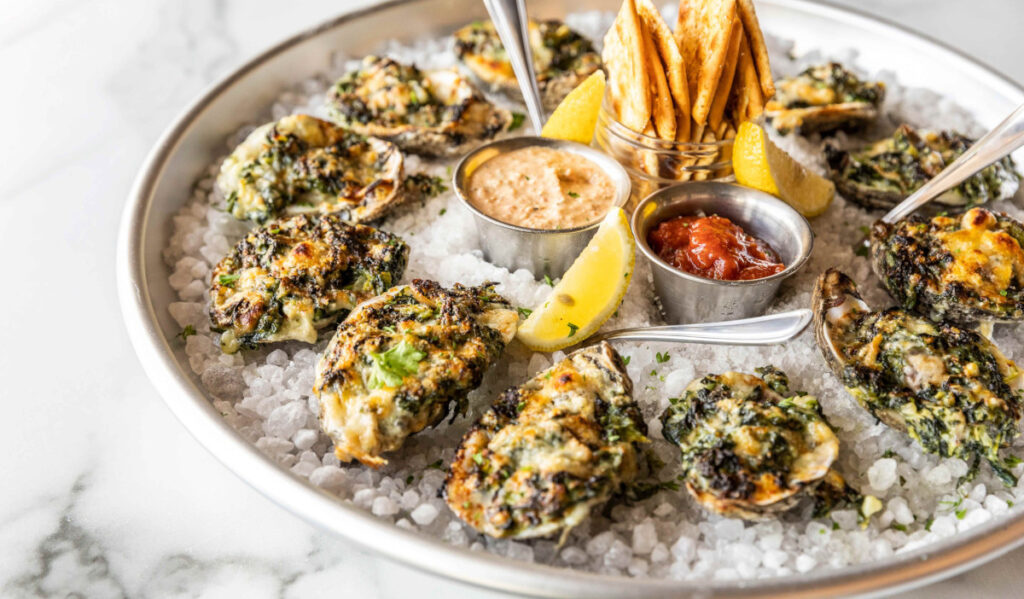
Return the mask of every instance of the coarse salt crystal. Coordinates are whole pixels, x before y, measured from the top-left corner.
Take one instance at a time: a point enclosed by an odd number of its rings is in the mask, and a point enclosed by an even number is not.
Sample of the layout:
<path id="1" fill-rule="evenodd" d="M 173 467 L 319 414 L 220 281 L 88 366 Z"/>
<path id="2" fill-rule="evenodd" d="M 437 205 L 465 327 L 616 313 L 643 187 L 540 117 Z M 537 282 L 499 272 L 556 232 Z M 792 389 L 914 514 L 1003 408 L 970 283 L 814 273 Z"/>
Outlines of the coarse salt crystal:
<path id="1" fill-rule="evenodd" d="M 656 544 L 658 539 L 656 530 L 654 524 L 649 519 L 637 525 L 633 530 L 632 545 L 632 549 L 634 553 L 642 555 L 649 554 Z"/>
<path id="2" fill-rule="evenodd" d="M 568 564 L 577 566 L 585 564 L 588 560 L 587 552 L 575 546 L 570 546 L 562 550 L 559 555 L 564 562 Z"/>
<path id="3" fill-rule="evenodd" d="M 415 508 L 411 513 L 410 516 L 415 523 L 421 526 L 426 526 L 432 523 L 436 518 L 439 512 L 439 511 L 436 507 L 429 503 L 424 503 Z"/>
<path id="4" fill-rule="evenodd" d="M 795 565 L 796 570 L 801 573 L 805 573 L 813 569 L 817 564 L 817 560 L 811 556 L 805 554 L 801 554 L 796 558 Z"/>
<path id="5" fill-rule="evenodd" d="M 595 536 L 588 541 L 586 545 L 586 549 L 587 553 L 593 556 L 597 556 L 604 555 L 612 545 L 612 543 L 615 539 L 615 534 L 611 531 L 606 531 Z"/>
<path id="6" fill-rule="evenodd" d="M 891 458 L 882 458 L 875 461 L 868 470 L 868 479 L 871 486 L 880 491 L 884 491 L 890 488 L 896 481 L 896 473 L 897 463 L 895 459 Z"/>
<path id="7" fill-rule="evenodd" d="M 307 450 L 311 448 L 316 441 L 318 437 L 317 431 L 310 429 L 300 429 L 293 435 L 292 440 L 296 447 L 301 450 Z"/>
<path id="8" fill-rule="evenodd" d="M 686 537 L 681 537 L 671 546 L 671 553 L 677 560 L 689 562 L 696 556 L 696 543 L 692 538 Z"/>
<path id="9" fill-rule="evenodd" d="M 332 491 L 337 492 L 341 490 L 347 477 L 345 471 L 336 466 L 325 465 L 315 469 L 309 476 L 310 482 L 319 487 Z"/>
<path id="10" fill-rule="evenodd" d="M 374 498 L 371 509 L 372 513 L 377 516 L 391 516 L 398 513 L 399 509 L 398 505 L 388 497 L 382 496 Z"/>

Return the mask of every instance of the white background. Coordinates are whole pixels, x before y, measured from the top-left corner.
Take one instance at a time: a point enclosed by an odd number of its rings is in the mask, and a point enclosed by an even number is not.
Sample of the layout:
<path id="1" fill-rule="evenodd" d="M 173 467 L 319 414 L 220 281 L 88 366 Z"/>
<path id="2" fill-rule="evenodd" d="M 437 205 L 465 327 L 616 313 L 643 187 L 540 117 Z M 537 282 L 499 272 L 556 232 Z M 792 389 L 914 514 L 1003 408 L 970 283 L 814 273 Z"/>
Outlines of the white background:
<path id="1" fill-rule="evenodd" d="M 0 596 L 163 597 L 417 597 L 498 596 L 434 578 L 361 552 L 282 511 L 234 477 L 200 447 L 174 419 L 143 374 L 126 338 L 115 296 L 114 267 L 115 236 L 123 202 L 135 172 L 160 131 L 202 88 L 272 42 L 368 0 L 91 0 L 5 0 L 0 6 L 0 249 L 0 513 Z M 950 43 L 1024 82 L 1020 37 L 1024 4 L 1016 0 L 844 0 Z M 1024 549 L 969 573 L 907 596 L 933 599 L 1019 596 Z"/>

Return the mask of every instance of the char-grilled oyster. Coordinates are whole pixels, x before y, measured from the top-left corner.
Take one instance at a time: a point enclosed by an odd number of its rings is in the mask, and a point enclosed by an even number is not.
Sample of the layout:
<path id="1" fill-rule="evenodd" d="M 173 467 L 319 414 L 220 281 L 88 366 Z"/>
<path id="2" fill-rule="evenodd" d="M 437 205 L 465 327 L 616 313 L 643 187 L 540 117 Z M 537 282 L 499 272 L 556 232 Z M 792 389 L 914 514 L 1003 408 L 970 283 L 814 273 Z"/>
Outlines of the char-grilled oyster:
<path id="1" fill-rule="evenodd" d="M 222 164 L 217 183 L 225 198 L 228 212 L 237 218 L 263 223 L 270 219 L 289 214 L 317 212 L 337 212 L 347 221 L 360 223 L 375 220 L 406 199 L 411 191 L 404 183 L 403 156 L 396 146 L 380 139 L 367 138 L 312 116 L 296 113 L 253 130 Z"/>
<path id="2" fill-rule="evenodd" d="M 518 314 L 503 297 L 493 291 L 493 283 L 469 288 L 458 285 L 449 290 L 432 281 L 414 280 L 411 284 L 394 288 L 357 306 L 340 325 L 317 366 L 314 392 L 319 399 L 321 428 L 334 442 L 335 455 L 342 461 L 356 460 L 374 468 L 388 463 L 380 454 L 400 448 L 408 436 L 440 422 L 449 412 L 463 413 L 468 393 L 481 383 L 484 371 L 496 361 L 517 330 Z"/>
<path id="3" fill-rule="evenodd" d="M 817 515 L 825 513 L 841 499 L 854 500 L 856 496 L 838 473 L 831 469 L 838 455 L 839 441 L 825 420 L 816 399 L 806 394 L 789 392 L 787 375 L 772 367 L 756 369 L 764 378 L 737 372 L 709 375 L 691 382 L 681 397 L 673 399 L 661 417 L 664 437 L 681 449 L 685 487 L 701 506 L 710 511 L 724 516 L 755 520 L 792 508 L 804 497 L 813 497 L 818 505 Z"/>
<path id="4" fill-rule="evenodd" d="M 825 145 L 825 156 L 830 178 L 844 197 L 869 208 L 887 209 L 895 206 L 954 161 L 972 145 L 974 141 L 954 132 L 936 132 L 917 131 L 908 125 L 901 125 L 893 135 L 858 151 L 843 151 L 831 144 Z M 980 205 L 989 201 L 1010 197 L 1016 192 L 1020 175 L 1016 172 L 1013 159 L 1008 155 L 935 199 L 934 203 L 954 207 Z"/>
<path id="5" fill-rule="evenodd" d="M 1002 459 L 1000 452 L 1009 447 L 1017 435 L 1024 399 L 1024 373 L 988 339 L 978 333 L 947 322 L 934 323 L 898 307 L 872 312 L 861 298 L 852 280 L 834 268 L 821 275 L 814 290 L 815 335 L 820 349 L 830 367 L 857 402 L 885 424 L 909 435 L 928 453 L 963 459 L 974 467 L 984 458 L 1005 483 L 1013 485 L 1012 461 Z"/>
<path id="6" fill-rule="evenodd" d="M 818 132 L 823 133 L 840 129 L 852 129 L 866 125 L 877 118 L 879 108 L 885 96 L 884 83 L 863 81 L 840 64 L 833 62 L 810 67 L 794 77 L 785 78 L 776 82 L 776 96 L 765 106 L 766 114 L 776 129 L 784 134 L 793 131 L 808 134 Z"/>
<path id="7" fill-rule="evenodd" d="M 493 105 L 456 69 L 424 70 L 383 57 L 367 56 L 359 68 L 346 74 L 334 84 L 328 98 L 328 104 L 332 117 L 344 126 L 362 134 L 389 140 L 404 150 L 430 156 L 455 156 L 507 129 L 513 120 L 510 113 Z"/>
<path id="8" fill-rule="evenodd" d="M 636 475 L 639 444 L 646 443 L 646 427 L 637 404 L 631 396 L 632 385 L 619 355 L 606 343 L 579 350 L 519 386 L 505 391 L 463 438 L 448 474 L 443 493 L 451 509 L 474 529 L 493 537 L 528 538 L 560 534 L 564 536 Z"/>
<path id="9" fill-rule="evenodd" d="M 530 21 L 529 34 L 538 86 L 544 107 L 548 110 L 554 110 L 565 96 L 588 76 L 601 67 L 601 59 L 590 41 L 559 20 L 546 20 L 541 22 Z M 491 21 L 478 21 L 464 27 L 454 34 L 456 55 L 476 77 L 495 91 L 514 94 L 520 91 L 508 56 Z"/>
<path id="10" fill-rule="evenodd" d="M 367 226 L 345 223 L 338 214 L 329 213 L 321 215 L 301 215 L 273 221 L 248 233 L 215 267 L 212 274 L 210 316 L 214 329 L 222 331 L 220 348 L 228 353 L 262 344 L 288 340 L 316 343 L 318 330 L 344 316 L 360 302 L 387 290 L 401 278 L 407 262 L 408 246 L 397 236 Z"/>
<path id="11" fill-rule="evenodd" d="M 949 320 L 964 324 L 982 321 L 1024 321 L 1024 229 L 1020 222 L 1003 213 L 995 213 L 983 208 L 973 208 L 960 216 L 939 216 L 929 219 L 916 216 L 891 225 L 880 221 L 872 228 L 871 256 L 873 268 L 893 297 L 902 306 L 936 321 Z"/>

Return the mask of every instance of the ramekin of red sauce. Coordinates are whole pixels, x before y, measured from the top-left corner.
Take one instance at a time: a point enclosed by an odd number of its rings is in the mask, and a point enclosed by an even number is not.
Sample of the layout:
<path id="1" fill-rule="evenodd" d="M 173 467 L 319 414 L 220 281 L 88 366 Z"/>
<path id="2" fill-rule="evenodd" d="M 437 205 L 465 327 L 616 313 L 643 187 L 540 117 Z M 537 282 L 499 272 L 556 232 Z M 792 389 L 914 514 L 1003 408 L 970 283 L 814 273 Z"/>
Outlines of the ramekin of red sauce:
<path id="1" fill-rule="evenodd" d="M 708 216 L 696 215 L 679 216 L 662 221 L 650 230 L 647 237 L 648 245 L 662 260 L 677 269 L 706 278 L 728 281 L 756 280 L 782 272 L 786 267 L 777 253 L 765 242 L 747 233 L 744 229 L 727 218 L 713 214 Z"/>
<path id="2" fill-rule="evenodd" d="M 659 189 L 638 202 L 630 223 L 640 252 L 648 262 L 658 305 L 667 322 L 674 324 L 722 321 L 764 315 L 784 280 L 796 273 L 806 264 L 813 248 L 813 233 L 807 220 L 786 203 L 764 192 L 720 181 L 691 181 Z"/>

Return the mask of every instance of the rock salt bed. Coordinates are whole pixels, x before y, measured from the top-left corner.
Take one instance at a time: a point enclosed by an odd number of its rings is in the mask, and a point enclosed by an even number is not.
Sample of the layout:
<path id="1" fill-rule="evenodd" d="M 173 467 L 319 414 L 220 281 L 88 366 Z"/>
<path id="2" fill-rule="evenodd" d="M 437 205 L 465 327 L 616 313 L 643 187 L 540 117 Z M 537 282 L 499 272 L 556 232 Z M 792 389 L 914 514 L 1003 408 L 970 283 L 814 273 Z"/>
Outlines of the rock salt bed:
<path id="1" fill-rule="evenodd" d="M 311 393 L 314 365 L 330 334 L 328 330 L 314 347 L 292 342 L 229 356 L 221 354 L 207 315 L 207 283 L 212 267 L 249 227 L 221 211 L 223 200 L 213 186 L 220 158 L 193 187 L 191 198 L 172 219 L 172 235 L 164 253 L 169 283 L 179 298 L 166 307 L 175 324 L 196 330 L 183 344 L 188 363 L 228 423 L 270 458 L 339 498 L 399 527 L 441 539 L 452 545 L 512 558 L 625 576 L 698 580 L 728 580 L 782 576 L 884 559 L 949 537 L 1011 511 L 1024 497 L 1024 483 L 1007 489 L 984 468 L 975 483 L 956 484 L 969 470 L 964 461 L 925 455 L 907 437 L 880 424 L 849 397 L 819 357 L 810 331 L 780 347 L 762 348 L 636 344 L 619 346 L 649 429 L 652 453 L 667 464 L 657 476 L 665 481 L 678 475 L 678 450 L 661 438 L 658 417 L 671 397 L 678 396 L 692 379 L 708 372 L 748 371 L 770 362 L 789 373 L 794 387 L 816 395 L 842 443 L 837 468 L 853 486 L 878 495 L 886 505 L 866 529 L 860 529 L 854 510 L 837 510 L 824 520 L 811 521 L 807 504 L 770 521 L 749 523 L 707 515 L 684 493 L 667 490 L 633 505 L 618 504 L 597 512 L 569 535 L 562 547 L 550 540 L 511 542 L 485 538 L 457 520 L 437 494 L 460 437 L 497 394 L 565 356 L 534 354 L 515 342 L 470 398 L 467 415 L 411 437 L 379 472 L 339 462 L 317 424 L 318 405 Z M 470 217 L 448 193 L 423 203 L 402 207 L 384 221 L 381 227 L 403 237 L 412 248 L 405 281 L 422 276 L 445 284 L 498 282 L 497 290 L 518 306 L 531 307 L 543 300 L 550 289 L 525 271 L 510 273 L 484 261 L 475 241 Z M 859 283 L 867 302 L 880 307 L 892 303 L 871 273 L 867 260 L 853 253 L 861 229 L 877 217 L 839 198 L 814 223 L 816 247 L 802 273 L 784 282 L 773 312 L 808 306 L 813 280 L 825 269 L 838 264 Z M 976 135 L 979 129 L 966 111 L 926 91 L 903 89 L 891 74 L 878 75 L 888 84 L 885 127 L 904 118 L 919 126 L 953 128 Z M 332 71 L 282 94 L 261 121 L 301 111 L 324 117 L 324 89 L 358 57 L 335 56 Z M 639 260 L 631 288 L 608 328 L 659 323 L 646 264 Z M 415 56 L 421 66 L 440 67 L 454 64 L 448 39 L 407 48 L 390 42 L 382 50 L 399 58 Z M 787 74 L 832 57 L 856 66 L 855 53 L 828 57 L 811 53 L 792 61 L 785 56 L 792 44 L 768 36 L 776 71 Z M 824 172 L 819 138 L 774 137 L 782 147 L 816 171 Z M 599 43 L 611 14 L 583 13 L 569 16 L 568 23 Z M 1019 328 L 999 327 L 994 338 L 1012 358 L 1024 358 Z M 408 156 L 406 169 L 448 177 L 448 165 Z M 225 140 L 225 155 L 259 123 L 255 122 Z M 996 208 L 1024 217 L 1014 202 L 999 202 Z M 840 134 L 839 143 L 854 145 L 859 139 Z M 669 360 L 657 362 L 657 352 L 667 353 Z"/>

